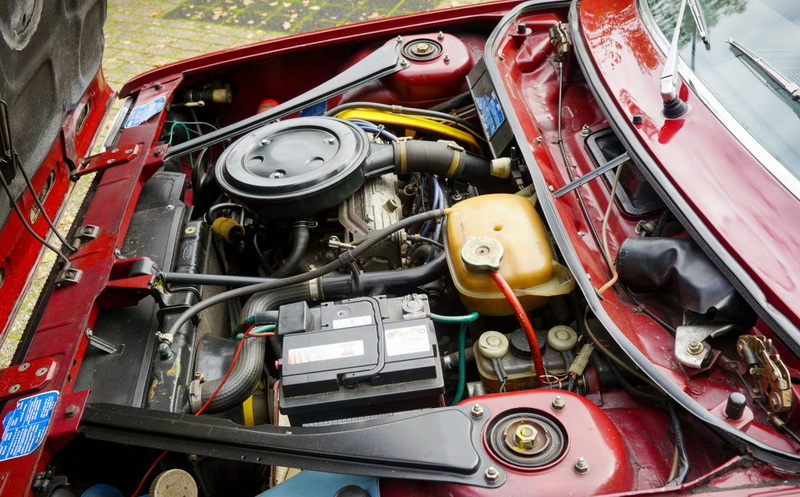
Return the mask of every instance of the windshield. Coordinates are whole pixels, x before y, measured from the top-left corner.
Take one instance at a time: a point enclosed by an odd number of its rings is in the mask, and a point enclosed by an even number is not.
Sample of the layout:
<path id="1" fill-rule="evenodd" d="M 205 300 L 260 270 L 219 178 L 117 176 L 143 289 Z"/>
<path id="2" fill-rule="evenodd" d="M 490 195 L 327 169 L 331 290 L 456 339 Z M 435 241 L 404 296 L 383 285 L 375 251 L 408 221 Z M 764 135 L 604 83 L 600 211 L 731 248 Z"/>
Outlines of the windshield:
<path id="1" fill-rule="evenodd" d="M 794 84 L 800 82 L 800 0 L 698 0 L 708 27 L 710 42 L 707 47 L 698 35 L 689 8 L 685 11 L 679 45 L 679 54 L 703 84 L 736 120 L 787 170 L 796 178 L 800 178 L 800 104 L 774 79 L 749 58 L 726 41 L 730 38 L 750 49 Z M 681 0 L 641 0 L 646 20 L 658 28 L 662 39 L 671 40 Z"/>

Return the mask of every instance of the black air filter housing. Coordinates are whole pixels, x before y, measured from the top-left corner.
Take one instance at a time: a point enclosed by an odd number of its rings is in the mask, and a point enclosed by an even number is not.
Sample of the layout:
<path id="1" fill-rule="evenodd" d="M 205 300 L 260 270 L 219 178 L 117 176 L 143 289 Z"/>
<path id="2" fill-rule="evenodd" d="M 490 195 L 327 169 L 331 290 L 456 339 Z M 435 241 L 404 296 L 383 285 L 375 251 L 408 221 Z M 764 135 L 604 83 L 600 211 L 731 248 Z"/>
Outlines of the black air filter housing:
<path id="1" fill-rule="evenodd" d="M 338 205 L 360 188 L 364 182 L 364 163 L 369 151 L 369 139 L 365 132 L 350 122 L 328 117 L 306 117 L 272 123 L 244 136 L 225 150 L 215 166 L 215 176 L 223 191 L 262 218 L 293 218 L 308 215 Z"/>

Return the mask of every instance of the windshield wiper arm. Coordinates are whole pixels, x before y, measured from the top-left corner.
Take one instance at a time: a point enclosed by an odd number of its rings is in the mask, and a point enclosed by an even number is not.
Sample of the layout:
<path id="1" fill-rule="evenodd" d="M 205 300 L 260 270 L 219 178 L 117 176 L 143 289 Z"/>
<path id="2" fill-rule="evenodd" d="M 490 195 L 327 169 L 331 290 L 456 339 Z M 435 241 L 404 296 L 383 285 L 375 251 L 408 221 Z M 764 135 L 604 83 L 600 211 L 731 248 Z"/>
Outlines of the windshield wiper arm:
<path id="1" fill-rule="evenodd" d="M 704 43 L 709 44 L 709 36 L 707 26 L 703 12 L 700 6 L 697 2 L 697 0 L 688 0 L 688 4 L 696 25 L 697 31 Z"/>
<path id="2" fill-rule="evenodd" d="M 746 47 L 736 41 L 731 36 L 725 41 L 738 50 L 750 60 L 755 65 L 776 82 L 796 100 L 800 100 L 800 86 L 791 80 L 781 72 L 775 68 L 760 56 Z"/>
<path id="3" fill-rule="evenodd" d="M 678 73 L 677 66 L 679 57 L 678 52 L 679 36 L 687 0 L 682 0 L 681 3 L 673 36 L 667 56 L 664 69 L 660 78 L 660 91 L 662 98 L 664 107 L 663 112 L 665 116 L 670 119 L 676 118 L 682 115 L 688 110 L 688 106 L 679 98 L 677 89 Z"/>

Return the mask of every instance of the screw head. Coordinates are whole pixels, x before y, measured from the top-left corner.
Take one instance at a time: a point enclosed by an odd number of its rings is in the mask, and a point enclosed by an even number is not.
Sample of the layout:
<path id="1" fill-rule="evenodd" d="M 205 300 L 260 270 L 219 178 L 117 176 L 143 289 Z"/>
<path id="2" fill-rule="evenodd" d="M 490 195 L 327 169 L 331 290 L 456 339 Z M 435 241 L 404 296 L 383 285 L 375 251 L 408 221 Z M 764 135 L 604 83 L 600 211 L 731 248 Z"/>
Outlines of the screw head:
<path id="1" fill-rule="evenodd" d="M 584 124 L 581 130 L 580 134 L 585 137 L 591 134 L 591 128 L 586 124 Z"/>
<path id="2" fill-rule="evenodd" d="M 474 404 L 471 409 L 470 413 L 472 417 L 477 419 L 482 418 L 485 412 L 483 407 L 479 404 Z"/>
<path id="3" fill-rule="evenodd" d="M 28 362 L 26 362 L 18 366 L 18 371 L 23 372 L 21 371 L 25 371 L 30 367 L 30 363 Z"/>
<path id="4" fill-rule="evenodd" d="M 9 393 L 14 393 L 20 390 L 21 386 L 20 384 L 15 384 L 8 388 Z"/>
<path id="5" fill-rule="evenodd" d="M 437 35 L 437 39 L 442 40 L 444 39 L 444 33 L 441 31 L 439 31 Z"/>
<path id="6" fill-rule="evenodd" d="M 704 345 L 700 342 L 696 340 L 693 340 L 688 343 L 687 350 L 691 355 L 698 355 L 702 353 L 705 349 Z"/>
<path id="7" fill-rule="evenodd" d="M 37 369 L 35 373 L 36 376 L 42 376 L 46 374 L 49 370 L 49 368 L 47 367 L 42 367 L 38 369 Z"/>
<path id="8" fill-rule="evenodd" d="M 78 414 L 79 410 L 78 406 L 76 405 L 70 405 L 66 407 L 65 412 L 65 417 L 67 418 L 71 418 Z"/>
<path id="9" fill-rule="evenodd" d="M 581 455 L 574 464 L 574 469 L 576 473 L 581 474 L 585 474 L 589 472 L 589 467 L 588 463 L 585 458 Z"/>
<path id="10" fill-rule="evenodd" d="M 561 395 L 556 395 L 554 399 L 551 404 L 551 408 L 556 411 L 560 411 L 564 409 L 565 405 L 565 401 Z"/>
<path id="11" fill-rule="evenodd" d="M 500 473 L 495 467 L 491 466 L 485 470 L 485 477 L 486 481 L 492 483 L 497 482 L 500 478 Z"/>

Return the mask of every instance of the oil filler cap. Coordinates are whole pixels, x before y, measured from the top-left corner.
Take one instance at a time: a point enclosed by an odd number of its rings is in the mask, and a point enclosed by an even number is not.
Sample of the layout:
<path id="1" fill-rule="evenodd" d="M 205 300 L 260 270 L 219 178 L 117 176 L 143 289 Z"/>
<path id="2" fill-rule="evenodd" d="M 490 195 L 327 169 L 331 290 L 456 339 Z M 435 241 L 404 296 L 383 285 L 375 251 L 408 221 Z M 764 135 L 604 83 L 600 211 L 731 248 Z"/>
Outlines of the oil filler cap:
<path id="1" fill-rule="evenodd" d="M 369 151 L 369 139 L 365 132 L 350 122 L 330 117 L 303 117 L 269 124 L 244 136 L 225 150 L 218 160 L 215 169 L 215 176 L 223 191 L 262 218 L 294 218 L 311 214 L 338 205 L 360 188 L 364 182 L 364 163 Z"/>
<path id="2" fill-rule="evenodd" d="M 152 483 L 149 493 L 151 497 L 198 497 L 198 487 L 192 476 L 188 472 L 178 469 L 172 469 L 159 474 Z"/>

